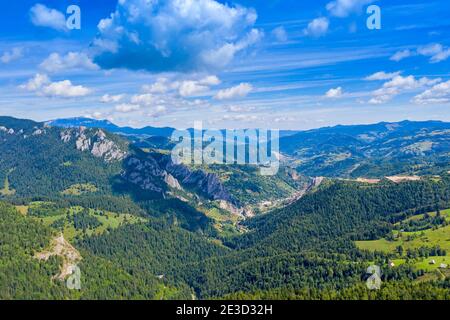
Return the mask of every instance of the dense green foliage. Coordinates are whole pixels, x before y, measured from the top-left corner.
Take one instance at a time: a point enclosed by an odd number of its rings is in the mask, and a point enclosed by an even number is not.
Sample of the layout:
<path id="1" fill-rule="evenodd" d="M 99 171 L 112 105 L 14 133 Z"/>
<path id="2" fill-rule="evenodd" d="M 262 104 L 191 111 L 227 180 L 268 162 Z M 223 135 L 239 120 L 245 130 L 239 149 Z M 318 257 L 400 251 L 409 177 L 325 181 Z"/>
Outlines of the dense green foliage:
<path id="1" fill-rule="evenodd" d="M 278 290 L 287 287 L 286 297 L 301 298 L 294 292 L 308 290 L 315 294 L 304 294 L 305 298 L 333 297 L 338 298 L 362 298 L 366 296 L 380 299 L 383 295 L 400 296 L 393 285 L 383 293 L 372 294 L 359 292 L 366 278 L 365 269 L 374 261 L 386 268 L 389 255 L 358 251 L 353 240 L 374 239 L 385 235 L 395 227 L 390 221 L 407 210 L 418 210 L 435 207 L 436 203 L 447 205 L 450 199 L 450 180 L 447 175 L 439 182 L 428 181 L 397 184 L 389 183 L 371 186 L 348 182 L 332 183 L 305 197 L 289 207 L 249 220 L 247 224 L 251 231 L 226 243 L 232 250 L 209 250 L 202 247 L 201 252 L 208 253 L 200 257 L 192 247 L 189 256 L 184 257 L 185 247 L 176 247 L 180 259 L 168 260 L 172 256 L 166 248 L 161 249 L 160 245 L 165 243 L 164 233 L 160 231 L 151 237 L 153 231 L 136 226 L 131 226 L 112 232 L 108 235 L 86 239 L 81 245 L 96 254 L 125 262 L 128 268 L 138 269 L 143 265 L 150 266 L 162 272 L 174 283 L 183 282 L 194 288 L 200 298 L 219 297 L 243 291 L 250 292 Z M 415 279 L 423 275 L 423 271 L 414 269 L 409 266 L 393 269 L 388 269 L 383 277 L 385 281 L 399 281 Z M 437 283 L 437 287 L 441 289 L 419 295 L 415 287 L 405 287 L 405 291 L 416 297 L 436 294 L 441 298 L 447 295 L 448 284 Z M 111 243 L 121 243 L 115 250 L 111 251 Z M 141 244 L 136 246 L 130 245 L 130 238 L 132 243 Z M 429 283 L 425 288 L 434 288 Z M 198 238 L 193 243 L 200 243 Z"/>
<path id="2" fill-rule="evenodd" d="M 438 172 L 440 177 L 424 177 L 419 181 L 396 183 L 385 180 L 375 184 L 338 180 L 327 180 L 319 187 L 293 203 L 243 221 L 230 214 L 227 227 L 232 228 L 225 236 L 207 210 L 217 210 L 213 195 L 207 198 L 201 180 L 177 193 L 164 182 L 165 171 L 149 162 L 135 163 L 134 169 L 144 166 L 146 171 L 127 172 L 127 165 L 122 162 L 108 162 L 76 147 L 74 143 L 63 143 L 60 130 L 32 122 L 0 117 L 0 125 L 14 129 L 14 134 L 1 130 L 0 181 L 4 182 L 0 197 L 11 204 L 0 202 L 0 299 L 172 299 L 176 298 L 325 299 L 450 299 L 449 273 L 444 270 L 428 271 L 422 260 L 429 257 L 448 258 L 448 247 L 440 242 L 415 244 L 412 233 L 448 230 L 448 219 L 439 213 L 450 206 L 450 175 L 441 169 L 448 166 L 448 142 L 445 123 L 433 123 L 418 125 L 407 123 L 394 127 L 384 123 L 373 127 L 332 128 L 283 138 L 281 147 L 292 156 L 288 161 L 307 173 L 354 176 L 369 174 L 382 176 L 399 172 Z M 241 204 L 256 205 L 264 200 L 279 200 L 303 189 L 306 181 L 293 170 L 283 167 L 278 175 L 268 178 L 258 176 L 256 167 L 236 166 L 208 166 L 200 169 L 217 175 L 227 191 Z M 82 290 L 68 290 L 63 281 L 55 279 L 65 261 L 61 256 L 52 256 L 46 261 L 36 259 L 35 254 L 50 249 L 55 237 L 62 233 L 81 254 Z M 381 265 L 383 285 L 380 291 L 369 291 L 365 286 L 367 267 L 373 264 Z M 365 250 L 356 244 L 371 240 L 390 244 L 394 250 Z M 149 189 L 144 191 L 139 183 L 144 180 L 147 186 L 156 181 L 163 191 L 158 194 Z M 384 157 L 386 149 L 401 149 L 404 156 Z M 147 153 L 130 147 L 131 154 L 145 161 Z M 163 147 L 167 139 L 150 139 L 154 147 Z M 400 237 L 404 233 L 405 240 L 396 248 L 395 236 Z M 114 141 L 125 146 L 123 139 L 113 136 Z M 399 266 L 391 267 L 393 259 Z M 20 213 L 11 205 L 17 205 Z"/>
<path id="3" fill-rule="evenodd" d="M 403 121 L 398 123 L 381 123 L 370 125 L 340 126 L 317 129 L 301 132 L 291 136 L 280 138 L 280 148 L 281 152 L 290 156 L 300 172 L 307 175 L 317 176 L 350 177 L 380 177 L 404 173 L 413 174 L 433 174 L 450 169 L 450 159 L 448 151 L 450 147 L 449 123 L 436 121 L 418 122 Z"/>
<path id="4" fill-rule="evenodd" d="M 1 157 L 0 162 L 0 181 L 4 181 L 7 173 L 10 187 L 15 190 L 15 196 L 28 197 L 58 195 L 76 183 L 91 183 L 99 188 L 100 193 L 110 192 L 110 179 L 119 173 L 121 168 L 120 163 L 107 163 L 101 158 L 97 158 L 88 152 L 78 152 L 74 141 L 65 144 L 61 139 L 61 129 L 57 128 L 44 127 L 40 124 L 23 120 L 1 117 L 0 125 L 14 130 L 13 135 L 0 130 L 0 137 L 2 141 L 0 148 Z"/>
<path id="5" fill-rule="evenodd" d="M 306 185 L 307 179 L 296 174 L 295 170 L 285 167 L 280 168 L 276 175 L 270 176 L 262 176 L 259 172 L 260 169 L 256 166 L 242 165 L 210 165 L 201 167 L 203 170 L 217 174 L 227 189 L 240 203 L 247 205 L 256 205 L 265 201 L 271 201 L 288 197 Z"/>
<path id="6" fill-rule="evenodd" d="M 81 272 L 81 290 L 68 290 L 63 282 L 52 278 L 57 273 L 62 262 L 61 258 L 55 256 L 46 261 L 35 259 L 34 255 L 48 247 L 52 236 L 52 230 L 30 218 L 22 216 L 12 207 L 0 202 L 0 299 L 136 299 L 175 298 L 190 298 L 191 290 L 184 285 L 179 289 L 169 286 L 165 286 L 163 282 L 156 279 L 155 275 L 148 272 L 131 275 L 114 263 L 86 252 L 82 251 L 83 259 L 79 265 Z"/>

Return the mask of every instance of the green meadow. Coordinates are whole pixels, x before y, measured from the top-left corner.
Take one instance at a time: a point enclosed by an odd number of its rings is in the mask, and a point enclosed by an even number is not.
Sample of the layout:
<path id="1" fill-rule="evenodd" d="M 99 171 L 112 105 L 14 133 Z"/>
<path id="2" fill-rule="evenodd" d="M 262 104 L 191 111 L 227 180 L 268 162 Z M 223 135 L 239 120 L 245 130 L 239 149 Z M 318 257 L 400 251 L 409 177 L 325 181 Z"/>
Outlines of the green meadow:
<path id="1" fill-rule="evenodd" d="M 431 256 L 424 258 L 407 259 L 406 257 L 400 257 L 392 260 L 397 267 L 407 262 L 411 264 L 416 268 L 428 272 L 436 271 L 443 264 L 450 265 L 450 225 L 443 225 L 438 227 L 420 231 L 410 232 L 393 231 L 393 240 L 383 238 L 378 240 L 366 241 L 356 241 L 356 244 L 359 249 L 371 251 L 376 251 L 395 254 L 400 245 L 405 252 L 409 249 L 418 249 L 424 247 L 432 248 L 437 246 L 446 251 L 447 256 Z M 446 222 L 450 222 L 450 209 L 441 211 L 441 216 L 445 217 Z M 404 220 L 405 221 L 410 221 L 423 219 L 426 214 L 420 214 Z M 431 212 L 427 215 L 431 217 L 436 217 L 436 212 Z"/>
<path id="2" fill-rule="evenodd" d="M 33 216 L 33 219 L 41 222 L 45 225 L 62 231 L 66 239 L 70 241 L 76 237 L 81 237 L 85 235 L 96 235 L 104 233 L 107 229 L 115 229 L 125 224 L 133 224 L 148 221 L 144 218 L 138 217 L 134 215 L 118 213 L 100 210 L 88 209 L 77 206 L 61 209 L 55 211 L 52 215 L 44 216 Z M 75 226 L 74 217 L 83 212 L 85 212 L 89 218 L 96 222 L 93 227 L 80 228 Z M 29 209 L 39 207 L 49 203 L 39 202 L 34 202 L 27 206 L 18 206 L 16 207 L 20 213 L 26 215 Z"/>

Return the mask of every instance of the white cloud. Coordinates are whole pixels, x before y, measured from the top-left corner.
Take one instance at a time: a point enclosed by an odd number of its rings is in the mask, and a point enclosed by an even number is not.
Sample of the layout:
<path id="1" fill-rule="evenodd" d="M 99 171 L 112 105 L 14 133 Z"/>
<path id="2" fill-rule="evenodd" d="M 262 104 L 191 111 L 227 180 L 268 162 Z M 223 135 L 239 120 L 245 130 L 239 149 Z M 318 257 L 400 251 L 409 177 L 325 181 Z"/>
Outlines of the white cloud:
<path id="1" fill-rule="evenodd" d="M 272 31 L 272 35 L 275 37 L 276 41 L 282 43 L 287 41 L 288 40 L 288 36 L 286 31 L 284 27 L 283 26 L 279 26 L 281 27 L 278 27 L 273 30 Z"/>
<path id="2" fill-rule="evenodd" d="M 381 72 L 377 72 L 365 78 L 364 80 L 370 81 L 389 80 L 399 75 L 400 73 L 401 72 L 397 72 L 387 73 L 383 71 L 379 71 Z"/>
<path id="3" fill-rule="evenodd" d="M 80 85 L 73 85 L 70 80 L 62 80 L 64 81 L 54 82 L 42 88 L 42 93 L 47 96 L 64 97 L 70 98 L 73 97 L 80 97 L 88 95 L 92 91 L 87 88 Z"/>
<path id="4" fill-rule="evenodd" d="M 179 94 L 183 97 L 187 97 L 199 95 L 203 94 L 210 89 L 210 86 L 214 86 L 220 84 L 220 80 L 215 76 L 210 76 L 199 80 L 195 81 L 196 80 L 184 81 L 179 84 Z"/>
<path id="5" fill-rule="evenodd" d="M 95 62 L 105 69 L 118 68 L 125 68 L 135 70 L 141 69 L 158 72 L 169 71 L 201 71 L 224 67 L 240 52 L 255 44 L 262 36 L 262 32 L 253 28 L 257 18 L 255 10 L 239 6 L 233 6 L 213 0 L 175 0 L 155 1 L 129 0 L 118 2 L 115 12 L 108 17 L 100 21 L 98 25 L 99 34 L 94 41 L 93 49 L 96 55 Z"/>
<path id="6" fill-rule="evenodd" d="M 143 85 L 143 91 L 151 93 L 160 94 L 177 91 L 178 94 L 183 97 L 191 97 L 201 95 L 205 93 L 209 90 L 211 86 L 215 86 L 221 83 L 220 79 L 216 76 L 208 76 L 199 79 L 191 80 L 187 80 L 171 82 L 166 78 L 160 78 L 154 83 L 150 85 Z"/>
<path id="7" fill-rule="evenodd" d="M 156 82 L 150 85 L 144 85 L 142 88 L 144 92 L 155 93 L 165 93 L 173 89 L 172 85 L 167 78 L 158 78 Z"/>
<path id="8" fill-rule="evenodd" d="M 246 83 L 242 83 L 237 86 L 232 87 L 227 89 L 220 90 L 215 96 L 214 98 L 218 100 L 222 100 L 240 98 L 247 96 L 252 90 L 253 88 L 251 84 Z"/>
<path id="9" fill-rule="evenodd" d="M 415 53 L 408 49 L 400 51 L 397 52 L 392 56 L 390 58 L 391 61 L 395 61 L 398 62 L 404 59 L 415 55 Z"/>
<path id="10" fill-rule="evenodd" d="M 326 6 L 326 8 L 330 13 L 330 14 L 336 17 L 343 18 L 348 16 L 353 13 L 360 11 L 363 7 L 365 5 L 375 2 L 375 0 L 337 0 L 329 2 Z"/>
<path id="11" fill-rule="evenodd" d="M 328 30 L 329 26 L 329 22 L 328 18 L 324 17 L 320 17 L 322 18 L 317 18 L 310 22 L 307 27 L 308 28 L 304 29 L 304 34 L 308 36 L 317 37 L 319 37 L 326 34 Z"/>
<path id="12" fill-rule="evenodd" d="M 50 80 L 47 75 L 43 74 L 36 74 L 32 79 L 28 80 L 28 82 L 19 87 L 28 91 L 36 91 L 40 89 L 45 85 L 49 84 Z"/>
<path id="13" fill-rule="evenodd" d="M 65 15 L 61 12 L 57 10 L 49 8 L 44 5 L 40 4 L 35 4 L 30 10 L 30 15 L 31 21 L 34 25 L 43 27 L 47 27 L 52 28 L 59 31 L 66 31 L 67 29 L 66 24 L 66 20 Z"/>
<path id="14" fill-rule="evenodd" d="M 117 112 L 126 113 L 137 111 L 140 109 L 140 106 L 135 104 L 120 104 L 114 107 Z"/>
<path id="15" fill-rule="evenodd" d="M 238 121 L 240 122 L 245 121 L 245 122 L 258 120 L 258 116 L 254 115 L 240 114 L 236 115 L 224 115 L 222 118 L 222 120 Z"/>
<path id="16" fill-rule="evenodd" d="M 67 70 L 77 69 L 96 70 L 100 68 L 84 53 L 70 52 L 63 56 L 57 53 L 52 53 L 40 64 L 40 68 L 48 72 L 52 73 Z"/>
<path id="17" fill-rule="evenodd" d="M 134 95 L 131 99 L 131 103 L 134 104 L 149 106 L 154 104 L 157 103 L 157 99 L 154 95 L 150 94 L 143 94 L 141 95 Z"/>
<path id="18" fill-rule="evenodd" d="M 338 98 L 342 97 L 343 93 L 342 87 L 336 87 L 338 88 L 333 88 L 327 91 L 325 95 L 327 99 L 328 98 Z"/>
<path id="19" fill-rule="evenodd" d="M 196 96 L 206 92 L 209 88 L 209 87 L 202 85 L 198 84 L 198 82 L 194 81 L 183 81 L 180 86 L 179 89 L 179 94 L 183 97 L 185 97 Z"/>
<path id="20" fill-rule="evenodd" d="M 201 85 L 213 86 L 218 85 L 221 83 L 220 79 L 216 76 L 208 76 L 206 77 L 201 79 L 197 82 Z"/>
<path id="21" fill-rule="evenodd" d="M 117 103 L 121 101 L 124 97 L 126 95 L 122 94 L 118 95 L 112 95 L 106 94 L 101 97 L 100 102 L 105 103 Z"/>
<path id="22" fill-rule="evenodd" d="M 430 62 L 433 63 L 437 63 L 445 60 L 449 58 L 450 56 L 450 48 L 444 46 L 438 43 L 435 44 L 431 44 L 423 47 L 419 47 L 417 51 L 419 55 L 428 56 L 430 57 Z"/>
<path id="23" fill-rule="evenodd" d="M 383 84 L 382 88 L 376 90 L 372 93 L 373 97 L 369 101 L 370 104 L 381 104 L 385 103 L 389 101 L 396 96 L 405 92 L 422 88 L 427 86 L 431 86 L 441 81 L 441 79 L 430 79 L 425 77 L 417 79 L 413 76 L 408 76 L 404 77 L 399 75 L 393 78 L 389 81 Z"/>
<path id="24" fill-rule="evenodd" d="M 21 48 L 16 47 L 9 51 L 5 51 L 0 58 L 0 61 L 5 64 L 7 64 L 13 61 L 20 59 L 23 55 L 23 49 Z"/>
<path id="25" fill-rule="evenodd" d="M 57 82 L 51 82 L 47 75 L 43 74 L 36 74 L 34 78 L 31 79 L 26 83 L 20 86 L 20 88 L 30 91 L 33 91 L 40 95 L 52 97 L 62 97 L 66 98 L 79 97 L 85 96 L 91 93 L 91 90 L 83 86 L 79 85 L 73 85 L 70 80 L 65 80 Z"/>
<path id="26" fill-rule="evenodd" d="M 450 48 L 446 47 L 439 43 L 433 43 L 428 45 L 419 47 L 416 51 L 407 50 L 399 51 L 394 54 L 389 60 L 396 61 L 400 61 L 406 58 L 418 55 L 430 57 L 430 63 L 436 63 L 447 60 L 450 56 Z"/>
<path id="27" fill-rule="evenodd" d="M 448 82 L 443 82 L 435 85 L 431 88 L 426 90 L 421 94 L 417 95 L 413 98 L 413 102 L 420 104 L 446 103 L 450 101 L 450 81 L 446 81 Z"/>

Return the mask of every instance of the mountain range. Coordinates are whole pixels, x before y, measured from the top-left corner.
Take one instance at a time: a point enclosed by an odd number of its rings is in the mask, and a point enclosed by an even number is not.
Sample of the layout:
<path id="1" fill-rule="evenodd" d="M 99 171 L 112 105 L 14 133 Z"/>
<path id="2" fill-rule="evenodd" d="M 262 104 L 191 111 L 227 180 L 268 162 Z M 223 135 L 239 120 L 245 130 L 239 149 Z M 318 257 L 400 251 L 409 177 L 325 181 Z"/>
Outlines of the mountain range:
<path id="1" fill-rule="evenodd" d="M 194 165 L 173 163 L 168 153 L 172 146 L 169 137 L 170 128 L 121 128 L 109 122 L 79 118 L 41 122 L 0 116 L 0 179 L 3 183 L 0 194 L 0 298 L 5 299 L 80 299 L 208 299 L 212 298 L 327 299 L 380 299 L 400 297 L 450 299 L 449 271 L 426 263 L 430 259 L 444 263 L 449 260 L 448 228 L 450 224 L 449 124 L 437 121 L 388 123 L 356 126 L 340 126 L 284 134 L 280 140 L 281 168 L 275 176 L 261 176 L 256 165 Z M 384 287 L 378 291 L 366 291 L 367 267 L 374 262 L 382 267 Z M 70 269 L 81 268 L 81 290 L 69 290 L 65 284 Z"/>

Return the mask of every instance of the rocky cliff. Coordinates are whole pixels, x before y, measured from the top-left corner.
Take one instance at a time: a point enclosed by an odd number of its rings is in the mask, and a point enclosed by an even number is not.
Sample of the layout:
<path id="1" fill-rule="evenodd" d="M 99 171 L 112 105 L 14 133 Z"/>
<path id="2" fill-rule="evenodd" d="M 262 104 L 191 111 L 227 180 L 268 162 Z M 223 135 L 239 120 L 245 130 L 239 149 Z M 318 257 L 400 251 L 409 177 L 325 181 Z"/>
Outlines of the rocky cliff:
<path id="1" fill-rule="evenodd" d="M 110 139 L 104 131 L 100 129 L 88 129 L 84 127 L 68 129 L 61 131 L 60 135 L 61 139 L 65 144 L 75 140 L 75 145 L 78 150 L 83 152 L 88 151 L 95 157 L 102 158 L 107 162 L 118 161 L 123 160 L 127 154 L 117 143 Z"/>

